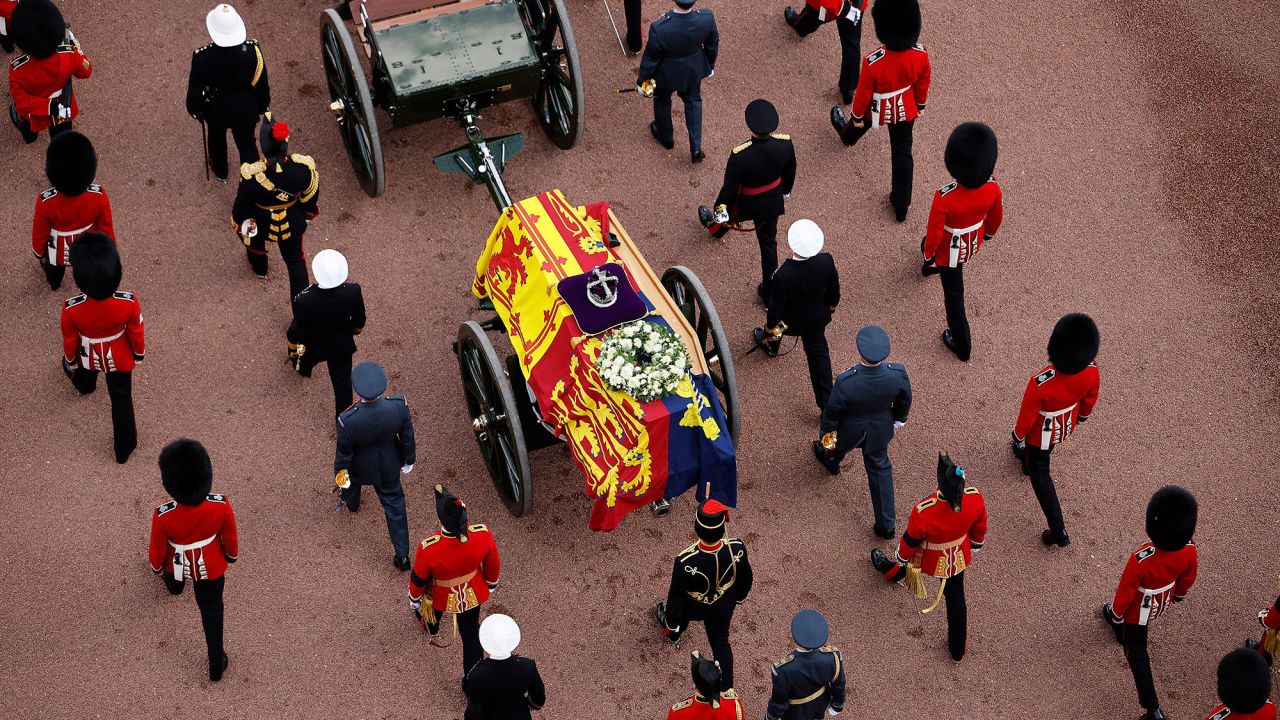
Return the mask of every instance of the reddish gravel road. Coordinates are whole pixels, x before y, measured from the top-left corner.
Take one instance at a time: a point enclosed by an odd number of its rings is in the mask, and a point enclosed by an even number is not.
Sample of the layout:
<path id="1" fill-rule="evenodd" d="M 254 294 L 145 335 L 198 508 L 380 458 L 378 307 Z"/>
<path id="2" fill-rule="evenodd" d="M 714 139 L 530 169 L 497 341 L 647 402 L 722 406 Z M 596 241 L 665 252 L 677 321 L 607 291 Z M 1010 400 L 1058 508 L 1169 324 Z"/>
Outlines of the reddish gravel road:
<path id="1" fill-rule="evenodd" d="M 575 202 L 609 199 L 656 269 L 684 263 L 703 277 L 732 336 L 743 342 L 763 313 L 752 301 L 757 252 L 748 235 L 709 244 L 692 212 L 715 195 L 726 152 L 745 137 L 740 109 L 756 95 L 774 99 L 801 157 L 789 218 L 817 219 L 840 266 L 846 297 L 829 333 L 838 366 L 850 364 L 854 332 L 868 322 L 885 325 L 916 386 L 915 412 L 894 445 L 900 518 L 932 487 L 933 449 L 946 446 L 988 496 L 993 531 L 969 582 L 971 655 L 957 667 L 945 656 L 943 613 L 922 617 L 906 592 L 885 586 L 864 560 L 875 541 L 861 468 L 830 479 L 808 456 L 816 420 L 800 354 L 771 362 L 754 355 L 738 367 L 745 402 L 736 529 L 750 544 L 758 585 L 734 624 L 738 687 L 752 718 L 764 714 L 770 661 L 788 650 L 787 618 L 802 606 L 826 612 L 847 662 L 852 717 L 1137 717 L 1132 678 L 1095 609 L 1110 596 L 1125 557 L 1143 538 L 1140 516 L 1151 491 L 1166 481 L 1189 485 L 1201 499 L 1201 581 L 1151 636 L 1156 682 L 1172 718 L 1201 717 L 1213 704 L 1216 659 L 1255 629 L 1251 614 L 1271 596 L 1277 571 L 1276 390 L 1277 295 L 1266 234 L 1275 233 L 1280 39 L 1269 3 L 1250 0 L 1210 17 L 1194 2 L 926 2 L 924 36 L 936 68 L 928 111 L 916 129 L 916 201 L 904 226 L 889 218 L 886 137 L 843 150 L 827 124 L 839 49 L 833 28 L 800 41 L 781 23 L 781 2 L 707 0 L 722 28 L 721 64 L 705 86 L 707 163 L 689 166 L 683 141 L 668 154 L 647 138 L 648 104 L 610 91 L 630 84 L 636 63 L 620 54 L 599 0 L 568 0 L 586 72 L 589 129 L 579 149 L 561 153 L 543 139 L 524 103 L 489 110 L 482 125 L 491 134 L 523 130 L 529 145 L 506 174 L 514 196 L 560 187 Z M 285 274 L 276 254 L 269 282 L 254 280 L 226 223 L 233 190 L 203 181 L 197 128 L 181 107 L 189 52 L 204 41 L 204 2 L 64 4 L 96 72 L 77 87 L 84 110 L 78 126 L 97 142 L 125 259 L 125 287 L 141 294 L 150 348 L 135 381 L 141 446 L 126 467 L 112 463 L 106 392 L 79 398 L 58 371 L 58 306 L 72 290 L 51 294 L 25 249 L 33 199 L 44 187 L 43 150 L 0 128 L 2 224 L 12 262 L 2 282 L 10 398 L 0 419 L 6 486 L 0 536 L 0 717 L 460 718 L 459 649 L 434 650 L 412 624 L 377 504 L 355 516 L 334 514 L 329 490 L 332 441 L 327 381 L 298 379 L 284 364 Z M 498 502 L 472 440 L 449 342 L 462 320 L 481 317 L 467 293 L 475 259 L 496 217 L 485 190 L 433 170 L 428 158 L 463 141 L 449 121 L 386 132 L 388 192 L 374 201 L 359 191 L 325 107 L 316 0 L 247 1 L 241 10 L 269 60 L 276 114 L 294 127 L 294 150 L 315 155 L 322 173 L 322 214 L 307 237 L 309 254 L 330 246 L 346 252 L 371 312 L 358 357 L 380 360 L 413 406 L 421 446 L 406 488 L 413 536 L 433 530 L 430 484 L 446 481 L 495 532 L 503 553 L 503 584 L 489 608 L 514 614 L 549 686 L 543 719 L 656 718 L 688 692 L 687 655 L 658 642 L 651 618 L 674 551 L 690 541 L 692 501 L 684 498 L 665 521 L 638 512 L 611 535 L 589 533 L 581 479 L 561 447 L 535 453 L 535 511 L 517 521 Z M 197 612 L 190 597 L 170 598 L 145 566 L 149 510 L 164 498 L 154 460 L 163 443 L 184 434 L 204 441 L 238 513 L 243 549 L 227 584 L 228 677 L 207 683 Z M 974 361 L 961 365 L 936 340 L 944 322 L 938 285 L 918 278 L 916 251 L 932 189 L 947 181 L 940 152 L 951 127 L 969 118 L 987 120 L 999 133 L 1007 225 L 968 273 Z M 1050 553 L 1038 544 L 1042 515 L 1007 451 L 1008 431 L 1026 376 L 1040 365 L 1053 319 L 1073 309 L 1091 311 L 1102 329 L 1103 394 L 1096 416 L 1054 459 L 1073 545 Z M 706 646 L 696 629 L 685 650 Z"/>

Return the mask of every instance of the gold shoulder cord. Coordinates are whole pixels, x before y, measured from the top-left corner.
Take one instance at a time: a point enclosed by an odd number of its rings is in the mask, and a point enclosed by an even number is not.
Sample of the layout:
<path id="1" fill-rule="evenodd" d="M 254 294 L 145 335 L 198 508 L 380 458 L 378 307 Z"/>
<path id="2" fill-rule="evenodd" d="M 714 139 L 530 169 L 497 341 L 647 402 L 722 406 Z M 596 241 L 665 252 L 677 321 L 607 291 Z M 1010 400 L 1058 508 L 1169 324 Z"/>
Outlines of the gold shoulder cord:
<path id="1" fill-rule="evenodd" d="M 264 60 L 259 47 L 255 44 L 254 48 L 256 59 L 256 68 L 251 83 L 252 86 L 256 87 L 261 77 L 264 67 Z"/>

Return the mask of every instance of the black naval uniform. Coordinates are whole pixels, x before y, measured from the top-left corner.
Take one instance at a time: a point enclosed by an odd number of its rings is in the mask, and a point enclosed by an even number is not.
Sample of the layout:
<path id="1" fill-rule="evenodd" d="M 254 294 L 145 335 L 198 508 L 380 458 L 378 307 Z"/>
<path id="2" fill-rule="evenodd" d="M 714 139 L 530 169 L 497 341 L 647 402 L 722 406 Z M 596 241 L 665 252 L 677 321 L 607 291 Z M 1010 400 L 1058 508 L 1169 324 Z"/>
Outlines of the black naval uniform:
<path id="1" fill-rule="evenodd" d="M 207 124 L 209 160 L 213 173 L 224 182 L 228 176 L 226 133 L 230 130 L 242 164 L 255 162 L 259 157 L 254 132 L 260 115 L 268 111 L 270 103 L 270 91 L 266 66 L 258 42 L 251 39 L 236 47 L 222 47 L 212 43 L 193 52 L 187 92 L 186 105 L 189 114 Z"/>
<path id="2" fill-rule="evenodd" d="M 545 688 L 535 662 L 531 659 L 512 654 L 509 658 L 498 660 L 491 658 L 482 659 L 468 671 L 463 681 L 463 687 L 468 699 L 464 720 L 531 720 L 531 710 L 540 710 L 545 703 Z"/>
<path id="3" fill-rule="evenodd" d="M 244 164 L 241 168 L 242 177 L 232 211 L 233 224 L 238 231 L 244 220 L 253 218 L 257 225 L 258 235 L 245 239 L 247 259 L 256 275 L 266 277 L 268 269 L 266 242 L 276 243 L 289 274 L 290 298 L 295 297 L 308 286 L 308 277 L 304 255 L 303 236 L 311 219 L 318 215 L 319 178 L 312 157 L 296 153 L 279 163 L 260 161 Z"/>
<path id="4" fill-rule="evenodd" d="M 806 355 L 811 383 L 818 408 L 825 408 L 832 391 L 831 361 L 825 330 L 840 299 L 839 278 L 833 258 L 829 253 L 819 253 L 805 260 L 790 258 L 773 274 L 767 308 L 767 325 L 775 329 L 781 321 L 786 324 L 785 335 L 799 336 Z"/>
<path id="5" fill-rule="evenodd" d="M 753 584 L 753 576 L 745 545 L 740 539 L 728 538 L 709 546 L 700 541 L 685 548 L 675 559 L 667 599 L 664 606 L 667 635 L 674 643 L 687 629 L 690 621 L 703 621 L 713 659 L 721 665 L 723 689 L 733 688 L 733 655 L 728 636 L 735 607 L 746 600 Z"/>
<path id="6" fill-rule="evenodd" d="M 840 461 L 851 449 L 861 448 L 868 478 L 876 529 L 893 532 L 896 524 L 892 467 L 888 454 L 888 445 L 894 434 L 894 422 L 907 422 L 912 399 L 910 382 L 904 365 L 885 361 L 873 365 L 857 364 L 837 376 L 834 389 L 821 417 L 820 431 L 823 435 L 836 431 L 836 449 L 820 459 L 832 474 L 838 473 Z"/>
<path id="7" fill-rule="evenodd" d="M 683 102 L 692 155 L 701 154 L 702 113 L 701 80 L 713 73 L 718 51 L 719 36 L 714 17 L 709 9 L 700 8 L 686 11 L 671 10 L 651 24 L 638 75 L 637 85 L 653 79 L 656 84 L 653 100 L 654 118 L 651 131 L 659 142 L 669 149 L 674 146 L 671 109 L 673 92 L 678 94 Z"/>
<path id="8" fill-rule="evenodd" d="M 758 290 L 762 300 L 768 301 L 770 281 L 778 267 L 776 242 L 778 218 L 785 213 L 785 197 L 791 193 L 796 175 L 796 154 L 789 135 L 774 133 L 769 135 L 755 135 L 749 141 L 734 148 L 726 165 L 724 181 L 715 202 L 716 206 L 726 205 L 729 209 L 732 220 L 753 220 L 761 254 L 761 286 Z"/>
<path id="9" fill-rule="evenodd" d="M 785 659 L 772 663 L 772 691 L 766 711 L 766 720 L 820 720 L 829 708 L 836 713 L 842 712 L 845 701 L 845 675 L 840 651 L 832 645 L 824 645 L 816 650 L 794 649 Z"/>
<path id="10" fill-rule="evenodd" d="M 365 306 L 360 286 L 355 283 L 344 283 L 336 287 L 325 289 L 313 284 L 295 297 L 292 302 L 293 320 L 287 332 L 291 358 L 295 361 L 295 368 L 303 377 L 311 377 L 312 369 L 320 362 L 326 362 L 333 389 L 336 416 L 352 404 L 352 358 L 356 350 L 354 336 L 361 333 L 366 322 Z"/>
<path id="11" fill-rule="evenodd" d="M 361 500 L 361 490 L 364 485 L 373 485 L 382 505 L 396 558 L 407 558 L 409 549 L 408 531 L 403 490 L 401 483 L 401 467 L 415 463 L 416 449 L 412 419 L 405 397 L 397 393 L 370 401 L 357 402 L 339 415 L 337 422 L 337 445 L 333 472 L 348 470 L 351 486 L 342 492 L 342 499 L 351 512 L 358 512 Z"/>

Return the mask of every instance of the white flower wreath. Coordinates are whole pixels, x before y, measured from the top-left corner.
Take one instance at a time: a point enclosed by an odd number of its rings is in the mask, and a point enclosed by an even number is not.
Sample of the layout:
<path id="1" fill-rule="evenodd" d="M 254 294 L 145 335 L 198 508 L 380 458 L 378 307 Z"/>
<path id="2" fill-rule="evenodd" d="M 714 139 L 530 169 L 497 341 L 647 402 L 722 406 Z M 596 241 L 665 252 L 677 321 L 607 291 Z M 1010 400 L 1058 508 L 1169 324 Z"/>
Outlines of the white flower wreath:
<path id="1" fill-rule="evenodd" d="M 623 324 L 603 336 L 597 367 L 599 374 L 611 389 L 628 394 L 643 403 L 671 395 L 688 372 L 689 358 L 683 343 L 675 333 L 664 325 L 641 320 Z"/>

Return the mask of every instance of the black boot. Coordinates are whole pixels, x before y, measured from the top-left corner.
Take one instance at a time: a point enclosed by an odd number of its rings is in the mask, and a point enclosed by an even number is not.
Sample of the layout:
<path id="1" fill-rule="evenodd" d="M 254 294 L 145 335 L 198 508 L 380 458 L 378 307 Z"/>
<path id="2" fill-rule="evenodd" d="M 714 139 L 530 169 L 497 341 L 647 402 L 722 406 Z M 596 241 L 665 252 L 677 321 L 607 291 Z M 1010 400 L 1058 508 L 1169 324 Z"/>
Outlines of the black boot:
<path id="1" fill-rule="evenodd" d="M 1102 606 L 1101 614 L 1104 620 L 1111 628 L 1114 634 L 1117 644 L 1123 644 L 1124 640 L 1123 635 L 1123 621 L 1119 622 L 1115 621 L 1111 603 L 1107 603 Z"/>
<path id="2" fill-rule="evenodd" d="M 830 121 L 833 128 L 837 133 L 842 135 L 847 122 L 844 116 L 841 106 L 833 106 L 830 112 Z"/>
<path id="3" fill-rule="evenodd" d="M 210 661 L 209 672 L 209 677 L 211 682 L 216 682 L 220 681 L 229 664 L 228 656 L 224 653 L 219 663 Z"/>
<path id="4" fill-rule="evenodd" d="M 1056 545 L 1059 547 L 1066 547 L 1070 545 L 1070 539 L 1067 533 L 1063 532 L 1060 536 L 1048 528 L 1042 532 L 1041 538 L 1042 542 L 1045 546 L 1051 546 Z"/>
<path id="5" fill-rule="evenodd" d="M 794 10 L 792 6 L 787 6 L 784 10 L 784 21 L 790 26 L 794 26 L 799 14 Z"/>
<path id="6" fill-rule="evenodd" d="M 871 550 L 870 557 L 873 567 L 880 575 L 884 576 L 896 567 L 899 569 L 892 575 L 885 578 L 893 583 L 905 577 L 906 569 L 905 565 L 900 564 L 888 558 L 884 552 L 877 548 Z"/>

